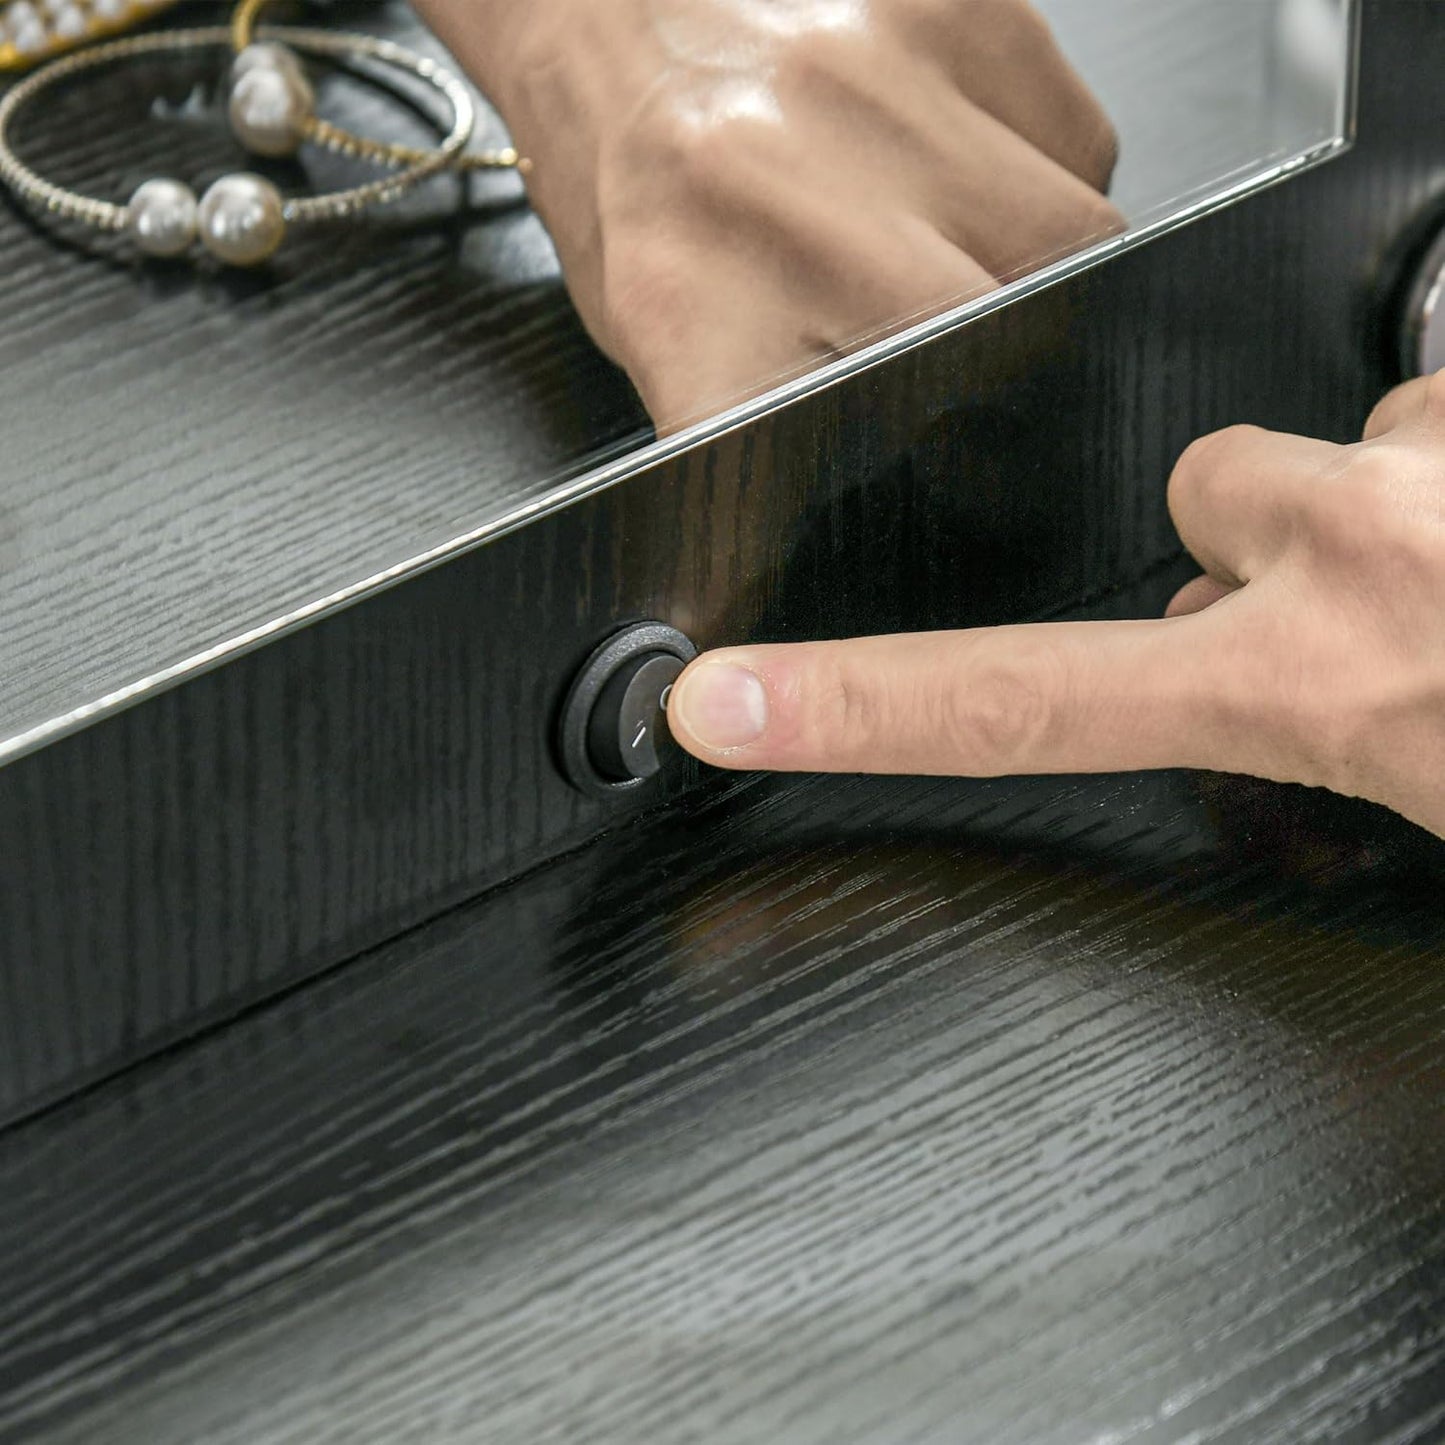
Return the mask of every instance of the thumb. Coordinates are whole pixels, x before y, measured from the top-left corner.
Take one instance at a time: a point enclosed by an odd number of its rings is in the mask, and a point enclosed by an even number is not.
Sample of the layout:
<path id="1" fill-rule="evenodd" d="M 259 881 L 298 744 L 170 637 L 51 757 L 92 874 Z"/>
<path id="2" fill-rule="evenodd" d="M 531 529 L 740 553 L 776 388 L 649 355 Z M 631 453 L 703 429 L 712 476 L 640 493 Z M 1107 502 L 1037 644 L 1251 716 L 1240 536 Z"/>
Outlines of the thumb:
<path id="1" fill-rule="evenodd" d="M 1248 734 L 1247 725 L 1231 726 L 1231 642 L 1217 620 L 1207 614 L 1160 621 L 1052 624 L 723 650 L 704 655 L 690 665 L 671 692 L 668 721 L 678 743 L 707 763 L 733 769 L 972 776 L 1127 771 L 1179 766 L 1238 771 L 1257 760 L 1232 757 L 1231 739 Z"/>

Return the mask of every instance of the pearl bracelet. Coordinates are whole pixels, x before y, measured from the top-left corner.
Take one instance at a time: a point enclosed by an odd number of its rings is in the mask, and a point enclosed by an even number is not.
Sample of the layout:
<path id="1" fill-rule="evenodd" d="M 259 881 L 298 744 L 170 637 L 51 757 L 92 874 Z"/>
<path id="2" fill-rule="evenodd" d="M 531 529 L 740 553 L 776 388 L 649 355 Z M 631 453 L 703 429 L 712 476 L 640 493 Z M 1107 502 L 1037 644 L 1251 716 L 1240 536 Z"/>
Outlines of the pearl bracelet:
<path id="1" fill-rule="evenodd" d="M 264 262 L 278 249 L 289 227 L 340 220 L 398 198 L 424 180 L 450 167 L 469 141 L 475 124 L 475 109 L 465 85 L 439 64 L 389 41 L 365 35 L 286 27 L 266 27 L 260 40 L 336 60 L 361 58 L 407 71 L 441 92 L 452 110 L 452 127 L 435 151 L 418 152 L 410 163 L 381 179 L 327 195 L 284 199 L 268 179 L 245 172 L 222 176 L 197 200 L 191 189 L 178 181 L 158 178 L 144 182 L 124 206 L 70 192 L 43 179 L 16 155 L 9 138 L 11 124 L 22 109 L 51 86 L 92 68 L 145 55 L 228 47 L 231 34 L 226 27 L 168 31 L 118 40 L 53 61 L 20 81 L 0 98 L 0 180 L 36 211 L 102 231 L 124 233 L 146 256 L 175 257 L 190 251 L 198 238 L 204 250 L 228 265 L 251 266 Z M 345 154 L 344 141 L 332 143 L 322 134 L 317 143 Z"/>

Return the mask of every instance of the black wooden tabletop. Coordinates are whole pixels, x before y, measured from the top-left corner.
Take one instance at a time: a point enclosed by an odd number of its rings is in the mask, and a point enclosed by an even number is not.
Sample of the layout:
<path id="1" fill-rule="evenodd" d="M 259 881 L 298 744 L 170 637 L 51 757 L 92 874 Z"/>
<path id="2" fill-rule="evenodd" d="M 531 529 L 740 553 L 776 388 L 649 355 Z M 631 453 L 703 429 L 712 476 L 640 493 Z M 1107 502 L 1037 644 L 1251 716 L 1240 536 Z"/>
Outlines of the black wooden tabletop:
<path id="1" fill-rule="evenodd" d="M 324 1442 L 981 1442 L 1427 1441 L 1445 1438 L 1445 939 L 1437 846 L 1362 809 L 1328 816 L 1314 797 L 1265 788 L 1234 795 L 1174 777 L 998 784 L 813 781 L 735 786 L 693 814 L 625 831 L 241 1021 L 0 1137 L 0 1439 L 60 1445 L 320 1445 Z"/>

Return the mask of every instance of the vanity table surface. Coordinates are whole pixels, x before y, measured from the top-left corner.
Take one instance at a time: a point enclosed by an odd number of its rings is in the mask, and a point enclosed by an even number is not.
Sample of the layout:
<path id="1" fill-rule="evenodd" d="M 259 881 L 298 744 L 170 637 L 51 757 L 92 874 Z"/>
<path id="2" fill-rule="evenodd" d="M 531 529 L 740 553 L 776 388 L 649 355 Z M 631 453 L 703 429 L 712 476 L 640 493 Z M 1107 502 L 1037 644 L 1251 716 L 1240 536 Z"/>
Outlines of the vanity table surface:
<path id="1" fill-rule="evenodd" d="M 729 786 L 688 820 L 654 821 L 619 833 L 221 1030 L 0 1136 L 0 1440 L 39 1445 L 377 1445 L 493 1441 L 1075 1445 L 1079 1442 L 1430 1442 L 1445 1433 L 1445 927 L 1438 903 L 1442 848 L 1355 812 L 1324 826 L 1311 799 L 1273 790 L 1224 802 L 1173 775 L 1147 779 L 1018 783 L 775 781 Z"/>

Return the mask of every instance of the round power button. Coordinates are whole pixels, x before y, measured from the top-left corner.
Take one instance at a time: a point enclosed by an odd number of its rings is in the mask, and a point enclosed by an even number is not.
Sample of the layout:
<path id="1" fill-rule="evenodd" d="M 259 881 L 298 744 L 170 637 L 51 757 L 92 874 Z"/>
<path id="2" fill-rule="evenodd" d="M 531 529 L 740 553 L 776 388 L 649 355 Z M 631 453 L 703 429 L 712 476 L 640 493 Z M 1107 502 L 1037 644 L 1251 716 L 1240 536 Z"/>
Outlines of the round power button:
<path id="1" fill-rule="evenodd" d="M 697 650 L 684 635 L 663 623 L 636 623 L 611 637 L 594 651 L 570 688 L 560 719 L 559 748 L 563 769 L 573 785 L 593 797 L 610 798 L 639 789 L 662 770 L 667 755 L 674 747 L 666 727 L 666 700 L 673 685 Z"/>

